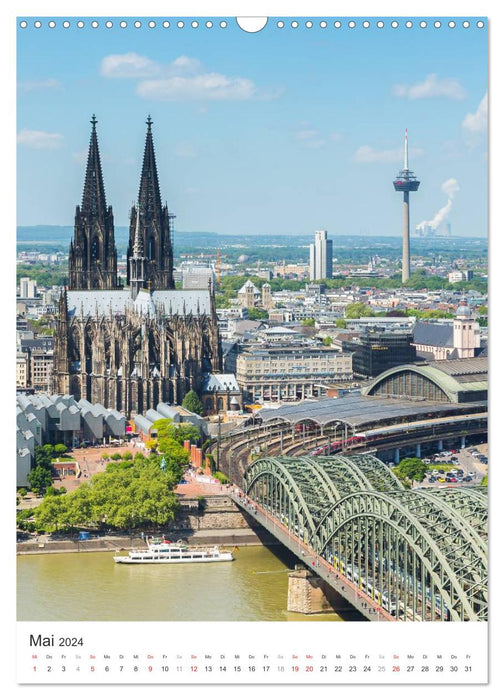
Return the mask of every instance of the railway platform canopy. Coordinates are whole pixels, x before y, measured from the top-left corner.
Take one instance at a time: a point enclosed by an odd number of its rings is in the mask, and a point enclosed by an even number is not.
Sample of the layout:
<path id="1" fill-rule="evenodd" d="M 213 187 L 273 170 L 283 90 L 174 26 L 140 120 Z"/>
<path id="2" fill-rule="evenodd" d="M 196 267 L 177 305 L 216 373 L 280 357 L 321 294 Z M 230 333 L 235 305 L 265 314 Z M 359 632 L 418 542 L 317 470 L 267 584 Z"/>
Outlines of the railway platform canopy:
<path id="1" fill-rule="evenodd" d="M 262 420 L 263 425 L 286 425 L 293 428 L 298 425 L 311 422 L 322 428 L 338 424 L 346 424 L 353 430 L 361 430 L 379 425 L 388 425 L 428 419 L 467 415 L 486 412 L 487 408 L 486 402 L 458 403 L 427 401 L 415 401 L 357 394 L 334 398 L 325 398 L 315 401 L 304 401 L 298 404 L 284 405 L 278 408 L 263 409 L 257 413 L 257 417 Z"/>

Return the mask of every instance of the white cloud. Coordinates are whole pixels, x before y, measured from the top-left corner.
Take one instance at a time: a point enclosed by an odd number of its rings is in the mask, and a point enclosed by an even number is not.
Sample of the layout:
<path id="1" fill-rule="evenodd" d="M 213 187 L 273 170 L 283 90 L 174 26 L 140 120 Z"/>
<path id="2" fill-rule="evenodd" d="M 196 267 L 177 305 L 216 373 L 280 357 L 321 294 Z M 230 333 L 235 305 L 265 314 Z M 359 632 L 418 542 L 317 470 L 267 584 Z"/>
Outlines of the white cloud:
<path id="1" fill-rule="evenodd" d="M 139 83 L 137 87 L 137 93 L 143 98 L 166 101 L 176 101 L 207 100 L 213 101 L 228 100 L 249 100 L 256 96 L 257 89 L 253 82 L 245 78 L 230 78 L 218 73 L 206 73 L 192 77 L 184 77 L 180 76 L 157 80 L 146 80 Z"/>
<path id="2" fill-rule="evenodd" d="M 177 73 L 194 73 L 202 71 L 202 63 L 198 59 L 189 57 L 182 55 L 174 60 L 170 65 L 169 68 L 172 72 Z"/>
<path id="3" fill-rule="evenodd" d="M 456 100 L 460 100 L 466 98 L 466 93 L 464 89 L 456 79 L 452 78 L 440 78 L 433 73 L 426 76 L 425 81 L 409 85 L 405 84 L 398 84 L 394 86 L 393 93 L 399 97 L 405 97 L 411 100 L 441 97 Z"/>
<path id="4" fill-rule="evenodd" d="M 138 95 L 147 99 L 167 101 L 212 101 L 227 100 L 274 99 L 281 94 L 280 90 L 267 92 L 258 90 L 252 80 L 240 77 L 231 77 L 215 72 L 209 72 L 197 58 L 181 55 L 168 64 L 161 64 L 137 53 L 131 52 L 123 54 L 113 54 L 103 57 L 99 71 L 103 77 L 135 79 L 139 80 L 136 90 Z"/>
<path id="5" fill-rule="evenodd" d="M 297 131 L 295 135 L 296 140 L 300 142 L 301 145 L 307 148 L 313 149 L 317 149 L 322 147 L 326 144 L 325 139 L 320 136 L 319 132 L 313 129 L 302 129 Z"/>
<path id="6" fill-rule="evenodd" d="M 63 140 L 63 136 L 60 134 L 46 132 L 42 131 L 23 129 L 17 134 L 17 143 L 28 148 L 39 149 L 46 149 L 50 150 L 59 148 L 62 144 Z"/>
<path id="7" fill-rule="evenodd" d="M 113 54 L 104 57 L 101 63 L 100 70 L 101 75 L 108 78 L 142 78 L 151 77 L 160 73 L 161 69 L 158 63 L 146 57 L 133 52 L 122 54 Z"/>
<path id="8" fill-rule="evenodd" d="M 38 81 L 23 81 L 18 84 L 18 91 L 22 94 L 38 90 L 61 90 L 63 86 L 58 80 L 51 78 L 46 79 Z"/>
<path id="9" fill-rule="evenodd" d="M 467 114 L 462 122 L 462 126 L 469 131 L 475 133 L 480 133 L 485 131 L 487 127 L 488 115 L 488 96 L 487 92 L 480 102 L 476 111 L 476 112 Z"/>
<path id="10" fill-rule="evenodd" d="M 385 163 L 402 162 L 404 157 L 404 152 L 403 148 L 387 150 L 377 150 L 367 145 L 359 147 L 353 157 L 353 160 L 360 163 L 372 163 L 381 162 Z M 409 147 L 409 156 L 420 156 L 423 152 L 421 149 Z"/>

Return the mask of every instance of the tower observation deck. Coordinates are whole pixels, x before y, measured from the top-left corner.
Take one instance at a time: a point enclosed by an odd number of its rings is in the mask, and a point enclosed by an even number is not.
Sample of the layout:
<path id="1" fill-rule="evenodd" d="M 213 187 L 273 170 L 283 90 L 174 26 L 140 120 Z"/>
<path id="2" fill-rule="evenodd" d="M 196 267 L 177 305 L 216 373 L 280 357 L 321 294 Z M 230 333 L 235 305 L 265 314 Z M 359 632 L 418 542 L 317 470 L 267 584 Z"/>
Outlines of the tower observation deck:
<path id="1" fill-rule="evenodd" d="M 409 193 L 418 190 L 420 182 L 409 168 L 408 163 L 408 137 L 406 128 L 405 134 L 404 155 L 404 167 L 399 173 L 393 182 L 395 190 L 403 193 L 403 245 L 402 268 L 402 281 L 404 282 L 408 280 L 410 276 L 410 240 Z"/>

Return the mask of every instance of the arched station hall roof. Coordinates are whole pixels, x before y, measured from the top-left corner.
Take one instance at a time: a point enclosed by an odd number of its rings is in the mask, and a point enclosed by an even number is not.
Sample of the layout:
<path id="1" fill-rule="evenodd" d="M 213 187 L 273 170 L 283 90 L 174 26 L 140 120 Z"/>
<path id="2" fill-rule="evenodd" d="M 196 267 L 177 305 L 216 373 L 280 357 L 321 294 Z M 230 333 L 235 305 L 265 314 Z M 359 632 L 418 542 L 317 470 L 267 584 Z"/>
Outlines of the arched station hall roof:
<path id="1" fill-rule="evenodd" d="M 486 403 L 459 404 L 422 401 L 414 401 L 406 399 L 392 399 L 385 397 L 376 397 L 358 394 L 353 394 L 336 398 L 325 398 L 314 401 L 304 401 L 298 404 L 284 405 L 275 409 L 261 409 L 256 416 L 262 419 L 263 425 L 278 423 L 286 423 L 292 426 L 305 422 L 311 421 L 322 427 L 343 422 L 353 429 L 362 429 L 366 426 L 381 423 L 387 424 L 418 420 L 428 417 L 465 414 L 469 412 L 479 412 L 486 409 Z"/>
<path id="2" fill-rule="evenodd" d="M 391 380 L 411 375 L 423 378 L 437 387 L 448 400 L 454 403 L 460 403 L 470 400 L 483 400 L 486 396 L 488 389 L 488 362 L 487 357 L 440 361 L 418 365 L 408 364 L 395 367 L 382 373 L 369 385 L 363 390 L 363 394 L 368 396 L 388 394 L 390 396 L 392 387 Z M 412 394 L 411 399 L 420 398 Z"/>

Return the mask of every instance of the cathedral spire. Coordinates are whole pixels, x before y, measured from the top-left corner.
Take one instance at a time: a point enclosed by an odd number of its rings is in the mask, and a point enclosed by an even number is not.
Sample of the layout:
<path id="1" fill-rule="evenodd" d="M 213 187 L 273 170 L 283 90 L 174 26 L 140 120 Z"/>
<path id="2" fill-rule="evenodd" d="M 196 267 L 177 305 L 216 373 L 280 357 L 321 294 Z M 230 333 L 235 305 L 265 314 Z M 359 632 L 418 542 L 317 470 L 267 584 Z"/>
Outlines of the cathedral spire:
<path id="1" fill-rule="evenodd" d="M 69 252 L 69 289 L 118 289 L 117 270 L 117 251 L 115 245 L 113 213 L 111 205 L 107 207 L 96 128 L 97 121 L 94 113 L 91 120 L 92 127 L 86 168 L 82 201 L 82 206 L 76 206 L 74 233 Z"/>
<path id="2" fill-rule="evenodd" d="M 174 217 L 168 210 L 167 206 L 162 204 L 154 147 L 152 129 L 152 120 L 149 114 L 146 122 L 147 129 L 137 205 L 131 208 L 129 240 L 127 255 L 128 259 L 132 259 L 135 255 L 135 246 L 142 245 L 142 254 L 145 258 L 145 275 L 144 280 L 146 284 L 150 283 L 154 290 L 174 289 L 173 270 L 173 254 L 171 222 Z M 133 281 L 131 266 L 128 266 L 127 279 L 127 285 Z M 138 211 L 142 213 L 138 219 Z"/>
<path id="3" fill-rule="evenodd" d="M 149 114 L 146 123 L 148 128 L 147 130 L 140 184 L 138 202 L 144 213 L 149 216 L 161 216 L 162 206 L 155 154 L 151 127 L 153 123 Z"/>
<path id="4" fill-rule="evenodd" d="M 102 172 L 96 127 L 97 121 L 94 113 L 91 120 L 92 130 L 90 140 L 84 186 L 81 211 L 87 214 L 98 214 L 105 213 L 107 209 L 106 204 L 105 191 Z"/>

